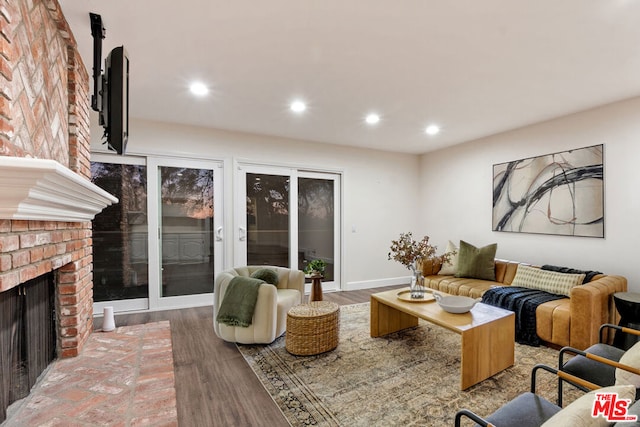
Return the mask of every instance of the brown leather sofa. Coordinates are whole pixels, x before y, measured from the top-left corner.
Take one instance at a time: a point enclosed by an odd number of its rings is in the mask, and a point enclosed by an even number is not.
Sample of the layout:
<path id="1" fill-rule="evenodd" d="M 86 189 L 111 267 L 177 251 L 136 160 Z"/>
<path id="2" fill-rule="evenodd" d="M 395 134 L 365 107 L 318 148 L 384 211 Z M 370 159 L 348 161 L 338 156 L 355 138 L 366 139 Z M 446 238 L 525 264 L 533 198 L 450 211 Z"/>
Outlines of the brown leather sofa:
<path id="1" fill-rule="evenodd" d="M 589 282 L 572 288 L 570 297 L 541 304 L 536 311 L 536 330 L 539 338 L 549 344 L 560 346 L 570 346 L 580 349 L 585 349 L 599 341 L 598 330 L 602 323 L 618 323 L 619 317 L 613 301 L 612 294 L 627 291 L 627 279 L 621 276 L 599 274 Z M 441 275 L 436 274 L 441 269 L 439 264 L 425 263 L 422 267 L 426 287 L 450 294 L 478 298 L 488 289 L 495 286 L 510 286 L 513 280 L 519 263 L 517 262 L 495 259 L 496 282 L 492 281 Z"/>

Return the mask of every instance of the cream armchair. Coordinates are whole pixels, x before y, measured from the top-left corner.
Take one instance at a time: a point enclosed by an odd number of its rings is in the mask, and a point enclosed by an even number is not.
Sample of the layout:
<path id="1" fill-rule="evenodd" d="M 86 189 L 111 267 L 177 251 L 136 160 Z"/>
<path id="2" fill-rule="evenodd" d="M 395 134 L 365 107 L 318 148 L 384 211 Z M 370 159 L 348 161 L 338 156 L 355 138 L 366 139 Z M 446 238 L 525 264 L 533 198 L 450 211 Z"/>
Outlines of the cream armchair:
<path id="1" fill-rule="evenodd" d="M 226 341 L 247 344 L 259 343 L 267 344 L 272 342 L 285 332 L 287 313 L 290 308 L 301 303 L 304 292 L 305 277 L 303 272 L 282 267 L 268 266 L 246 266 L 226 270 L 218 274 L 215 281 L 213 313 L 213 324 L 216 335 Z M 270 285 L 261 285 L 258 292 L 258 298 L 255 309 L 252 324 L 248 327 L 230 326 L 216 321 L 217 313 L 231 278 L 238 276 L 244 276 L 249 277 L 252 273 L 261 268 L 268 268 L 276 271 L 278 275 L 278 282 L 277 287 Z"/>

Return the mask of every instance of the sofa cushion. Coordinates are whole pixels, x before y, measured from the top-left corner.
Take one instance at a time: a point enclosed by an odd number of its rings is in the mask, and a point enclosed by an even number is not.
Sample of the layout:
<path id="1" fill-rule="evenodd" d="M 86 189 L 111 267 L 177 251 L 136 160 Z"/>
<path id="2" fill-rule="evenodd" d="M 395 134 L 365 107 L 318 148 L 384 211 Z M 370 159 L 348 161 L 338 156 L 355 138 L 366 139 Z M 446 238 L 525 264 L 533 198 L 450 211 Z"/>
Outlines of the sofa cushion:
<path id="1" fill-rule="evenodd" d="M 593 406 L 597 393 L 618 393 L 618 399 L 627 399 L 631 401 L 635 398 L 635 387 L 628 385 L 621 386 L 612 386 L 594 390 L 580 397 L 542 424 L 543 427 L 549 427 L 582 426 L 587 427 L 592 426 L 596 427 L 601 426 L 609 426 L 610 424 L 604 416 L 592 417 Z"/>
<path id="2" fill-rule="evenodd" d="M 441 260 L 437 259 L 429 259 L 425 260 L 419 259 L 418 262 L 418 269 L 422 271 L 423 276 L 436 275 L 438 274 L 441 268 L 442 264 Z"/>
<path id="3" fill-rule="evenodd" d="M 503 286 L 498 282 L 494 282 L 482 280 L 474 279 L 459 279 L 462 280 L 466 280 L 466 282 L 461 283 L 458 287 L 458 291 L 457 295 L 463 296 L 467 296 L 476 299 L 481 298 L 484 293 L 489 289 L 496 286 Z"/>
<path id="4" fill-rule="evenodd" d="M 496 260 L 496 280 L 506 285 L 511 285 L 517 271 L 517 269 L 520 263 L 512 261 L 504 261 Z M 499 264 L 505 264 L 502 266 Z"/>
<path id="5" fill-rule="evenodd" d="M 546 302 L 538 306 L 536 310 L 536 332 L 540 340 L 550 343 L 554 343 L 563 346 L 570 345 L 570 334 L 572 322 L 571 321 L 570 298 L 562 298 L 562 299 Z"/>
<path id="6" fill-rule="evenodd" d="M 424 277 L 424 285 L 428 288 L 438 290 L 438 291 L 453 295 L 466 296 L 474 298 L 479 298 L 488 289 L 494 286 L 501 286 L 502 283 L 470 278 L 458 278 L 451 276 L 434 275 Z"/>
<path id="7" fill-rule="evenodd" d="M 466 242 L 461 239 L 460 244 L 458 258 L 458 267 L 454 277 L 465 277 L 472 278 L 495 281 L 495 256 L 497 249 L 497 244 L 492 244 L 479 248 Z"/>
<path id="8" fill-rule="evenodd" d="M 586 274 L 567 274 L 543 270 L 521 264 L 518 267 L 513 281 L 510 285 L 514 286 L 525 287 L 544 291 L 555 294 L 570 296 L 571 288 L 581 284 Z"/>
<path id="9" fill-rule="evenodd" d="M 635 344 L 625 352 L 620 359 L 620 363 L 635 368 L 640 368 L 640 342 Z M 640 389 L 640 376 L 622 369 L 617 368 L 615 371 L 615 385 L 626 384 L 631 384 Z"/>
<path id="10" fill-rule="evenodd" d="M 455 275 L 457 270 L 459 252 L 457 247 L 453 242 L 449 240 L 446 248 L 445 253 L 450 253 L 456 251 L 456 254 L 451 256 L 449 262 L 443 262 L 442 266 L 438 274 L 441 275 Z"/>

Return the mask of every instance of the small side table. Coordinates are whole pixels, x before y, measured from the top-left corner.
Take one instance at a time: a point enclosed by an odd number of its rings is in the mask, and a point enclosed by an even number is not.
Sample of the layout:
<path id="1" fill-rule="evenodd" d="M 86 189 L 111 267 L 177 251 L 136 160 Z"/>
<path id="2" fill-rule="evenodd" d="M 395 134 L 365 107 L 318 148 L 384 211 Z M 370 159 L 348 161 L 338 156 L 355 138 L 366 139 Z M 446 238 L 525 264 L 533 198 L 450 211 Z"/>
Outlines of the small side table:
<path id="1" fill-rule="evenodd" d="M 627 327 L 640 330 L 640 293 L 628 292 L 618 292 L 613 295 L 616 308 L 621 317 L 619 324 L 619 326 Z M 638 338 L 629 334 L 626 334 L 620 331 L 616 331 L 614 338 L 613 345 L 624 350 L 626 350 L 633 346 L 638 340 Z"/>
<path id="2" fill-rule="evenodd" d="M 339 339 L 339 316 L 340 310 L 338 305 L 332 302 L 324 301 L 317 301 L 306 304 L 302 304 L 292 307 L 287 314 L 287 319 L 285 341 L 285 348 L 289 353 L 300 356 L 314 355 L 333 350 L 337 347 Z"/>
<path id="3" fill-rule="evenodd" d="M 320 276 L 309 276 L 312 280 L 311 292 L 309 298 L 309 302 L 318 301 L 323 301 L 322 286 L 321 286 L 324 276 L 318 275 Z"/>

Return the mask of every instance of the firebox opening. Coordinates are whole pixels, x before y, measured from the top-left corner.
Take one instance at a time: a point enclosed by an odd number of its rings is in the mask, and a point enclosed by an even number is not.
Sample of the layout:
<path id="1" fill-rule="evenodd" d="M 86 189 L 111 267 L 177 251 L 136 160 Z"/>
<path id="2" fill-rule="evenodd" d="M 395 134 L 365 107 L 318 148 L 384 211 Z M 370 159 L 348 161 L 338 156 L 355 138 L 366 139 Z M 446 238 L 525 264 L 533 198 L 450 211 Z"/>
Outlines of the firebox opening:
<path id="1" fill-rule="evenodd" d="M 10 404 L 27 396 L 41 374 L 56 357 L 56 325 L 54 272 L 50 272 L 26 282 L 0 294 L 0 422 L 6 418 L 8 408 Z"/>

